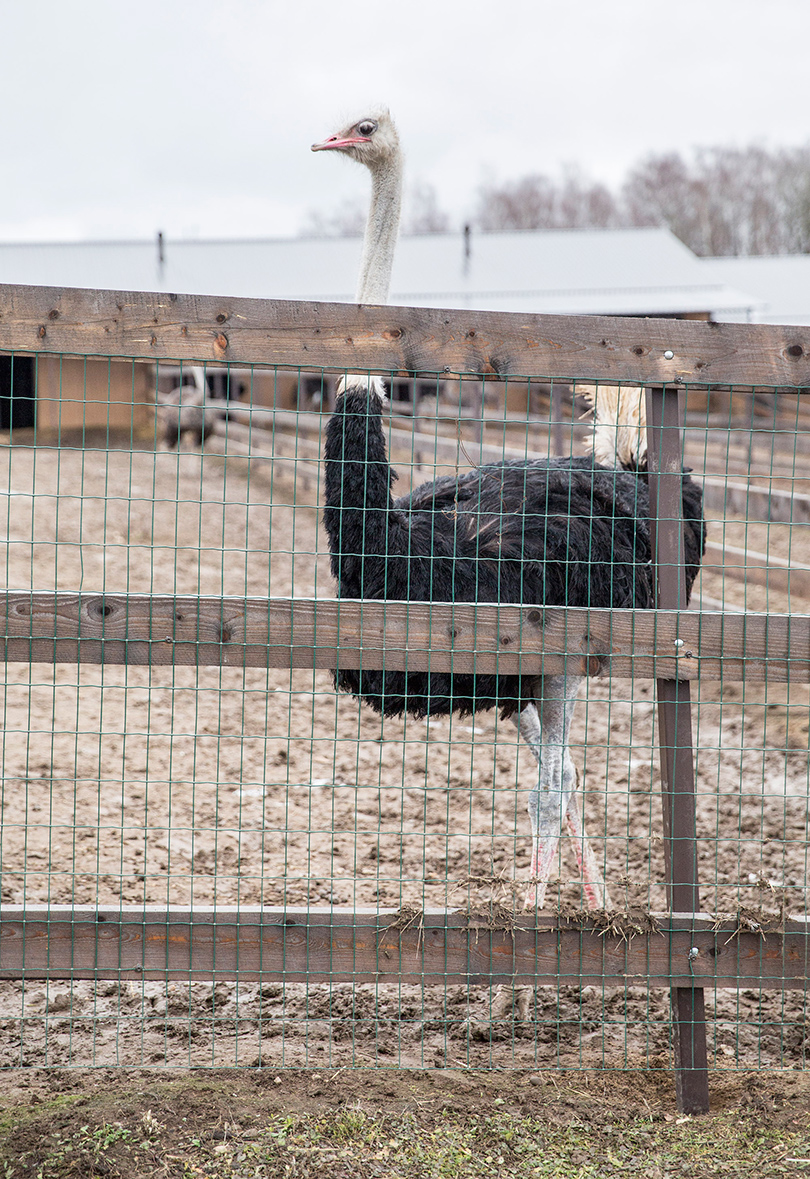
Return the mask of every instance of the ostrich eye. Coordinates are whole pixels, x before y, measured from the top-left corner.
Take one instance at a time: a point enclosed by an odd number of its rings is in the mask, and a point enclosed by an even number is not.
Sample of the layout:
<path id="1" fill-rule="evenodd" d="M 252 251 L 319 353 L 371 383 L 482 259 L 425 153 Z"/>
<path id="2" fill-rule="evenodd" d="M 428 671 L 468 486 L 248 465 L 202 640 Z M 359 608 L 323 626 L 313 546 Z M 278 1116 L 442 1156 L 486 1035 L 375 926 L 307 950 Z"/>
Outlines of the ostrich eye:
<path id="1" fill-rule="evenodd" d="M 357 125 L 357 129 L 362 136 L 371 136 L 377 128 L 377 123 L 369 120 L 361 122 Z"/>

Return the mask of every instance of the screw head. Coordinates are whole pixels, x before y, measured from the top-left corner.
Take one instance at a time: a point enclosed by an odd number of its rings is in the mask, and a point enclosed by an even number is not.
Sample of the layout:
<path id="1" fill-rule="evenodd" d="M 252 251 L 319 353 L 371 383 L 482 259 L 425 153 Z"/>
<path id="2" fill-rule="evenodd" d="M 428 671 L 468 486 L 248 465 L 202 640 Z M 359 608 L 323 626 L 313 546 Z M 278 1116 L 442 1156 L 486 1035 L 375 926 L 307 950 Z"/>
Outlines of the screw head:
<path id="1" fill-rule="evenodd" d="M 672 360 L 674 357 L 674 351 L 668 349 L 663 352 L 664 359 L 668 360 Z"/>

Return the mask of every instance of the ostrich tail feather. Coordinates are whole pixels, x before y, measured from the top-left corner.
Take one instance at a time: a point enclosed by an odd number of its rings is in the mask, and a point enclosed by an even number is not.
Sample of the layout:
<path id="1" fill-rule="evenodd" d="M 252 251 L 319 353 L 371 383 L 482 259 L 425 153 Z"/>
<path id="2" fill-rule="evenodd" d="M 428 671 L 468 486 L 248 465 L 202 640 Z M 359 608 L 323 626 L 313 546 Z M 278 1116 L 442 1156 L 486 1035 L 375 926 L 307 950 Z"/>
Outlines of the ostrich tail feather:
<path id="1" fill-rule="evenodd" d="M 341 396 L 349 389 L 366 392 L 370 395 L 376 395 L 383 407 L 387 406 L 389 402 L 382 379 L 377 376 L 347 374 L 339 379 L 337 386 L 337 396 Z"/>
<path id="2" fill-rule="evenodd" d="M 601 385 L 595 386 L 577 386 L 577 390 L 589 405 L 593 431 L 589 444 L 596 461 L 608 467 L 619 467 L 631 470 L 645 470 L 647 466 L 647 446 L 645 390 L 641 387 L 628 387 Z"/>

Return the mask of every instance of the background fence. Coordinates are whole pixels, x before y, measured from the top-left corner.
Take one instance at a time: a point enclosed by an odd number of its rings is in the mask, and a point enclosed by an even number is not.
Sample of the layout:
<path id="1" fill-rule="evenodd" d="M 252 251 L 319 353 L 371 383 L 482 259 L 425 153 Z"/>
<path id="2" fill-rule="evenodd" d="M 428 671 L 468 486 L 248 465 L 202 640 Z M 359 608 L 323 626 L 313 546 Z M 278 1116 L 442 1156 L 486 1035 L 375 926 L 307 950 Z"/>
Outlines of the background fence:
<path id="1" fill-rule="evenodd" d="M 0 328 L 6 563 L 0 943 L 1 1064 L 468 1065 L 638 1068 L 671 1065 L 671 988 L 681 1107 L 704 1108 L 706 1068 L 803 1068 L 808 1044 L 806 908 L 810 651 L 810 503 L 807 329 L 297 304 L 0 287 Z M 386 433 L 400 493 L 437 474 L 508 456 L 582 453 L 579 383 L 628 381 L 648 387 L 661 566 L 672 562 L 682 459 L 703 482 L 710 543 L 690 611 L 663 577 L 659 611 L 631 612 L 439 603 L 335 602 L 321 512 L 320 431 L 339 373 L 381 371 L 393 385 Z M 528 875 L 530 839 L 524 804 L 536 773 L 513 728 L 488 711 L 471 718 L 385 719 L 333 689 L 329 668 L 363 666 L 593 671 L 572 733 L 589 828 L 617 913 L 588 915 L 564 840 L 544 914 L 524 913 L 512 880 Z M 208 389 L 216 429 L 203 448 L 166 449 L 159 398 L 181 382 Z M 528 1020 L 491 1014 L 492 983 L 537 983 Z"/>

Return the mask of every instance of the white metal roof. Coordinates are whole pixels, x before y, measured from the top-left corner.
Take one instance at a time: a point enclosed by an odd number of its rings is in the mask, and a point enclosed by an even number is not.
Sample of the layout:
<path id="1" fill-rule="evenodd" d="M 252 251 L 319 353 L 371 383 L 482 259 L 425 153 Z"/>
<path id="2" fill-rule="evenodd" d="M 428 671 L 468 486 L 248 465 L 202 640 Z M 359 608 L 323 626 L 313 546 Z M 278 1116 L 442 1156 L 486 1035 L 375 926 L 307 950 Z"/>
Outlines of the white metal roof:
<path id="1" fill-rule="evenodd" d="M 748 316 L 740 313 L 723 317 L 728 319 L 741 320 L 749 319 L 754 322 L 802 325 L 810 325 L 810 254 L 796 255 L 706 258 L 698 261 L 712 280 L 721 283 L 728 283 L 754 293 L 762 304 Z"/>
<path id="2" fill-rule="evenodd" d="M 404 239 L 398 251 L 393 279 L 391 301 L 407 304 L 550 313 L 650 315 L 749 308 L 751 299 L 708 278 L 692 253 L 666 229 L 628 229 L 624 230 L 568 230 L 514 233 L 471 234 L 469 258 L 465 266 L 463 237 L 459 234 Z"/>
<path id="3" fill-rule="evenodd" d="M 396 304 L 544 313 L 647 315 L 710 312 L 718 319 L 755 317 L 761 301 L 714 274 L 666 229 L 596 230 L 592 229 L 470 235 L 468 252 L 463 233 L 401 237 L 397 250 L 390 302 Z M 297 238 L 223 241 L 165 240 L 161 265 L 156 242 L 0 243 L 0 282 L 126 290 L 165 290 L 185 293 L 352 302 L 361 249 L 360 238 Z"/>

